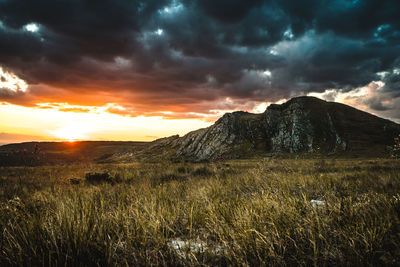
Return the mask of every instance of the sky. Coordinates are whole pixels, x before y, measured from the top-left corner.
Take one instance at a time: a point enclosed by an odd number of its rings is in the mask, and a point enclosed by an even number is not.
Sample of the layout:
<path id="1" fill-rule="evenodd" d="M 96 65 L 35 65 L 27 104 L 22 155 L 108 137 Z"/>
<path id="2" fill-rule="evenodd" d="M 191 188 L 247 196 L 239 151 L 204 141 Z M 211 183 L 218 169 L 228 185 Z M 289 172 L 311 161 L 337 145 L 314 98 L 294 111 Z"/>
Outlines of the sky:
<path id="1" fill-rule="evenodd" d="M 270 103 L 281 103 L 295 96 L 308 95 L 346 104 L 400 123 L 400 0 L 245 0 L 167 0 L 107 0 L 0 0 L 0 143 L 34 140 L 148 140 L 175 134 L 183 135 L 189 131 L 209 126 L 224 113 L 239 110 L 262 113 Z"/>

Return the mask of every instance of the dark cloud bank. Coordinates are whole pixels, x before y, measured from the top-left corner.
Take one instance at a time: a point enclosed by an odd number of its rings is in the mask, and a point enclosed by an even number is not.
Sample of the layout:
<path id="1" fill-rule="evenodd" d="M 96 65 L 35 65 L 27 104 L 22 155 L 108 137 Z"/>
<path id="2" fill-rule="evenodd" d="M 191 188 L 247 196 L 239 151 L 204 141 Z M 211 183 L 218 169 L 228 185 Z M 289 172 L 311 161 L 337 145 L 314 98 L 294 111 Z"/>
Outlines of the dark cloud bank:
<path id="1" fill-rule="evenodd" d="M 61 101 L 68 95 L 77 97 L 66 100 L 77 103 L 78 96 L 87 96 L 88 105 L 115 102 L 133 107 L 134 112 L 153 112 L 165 110 L 202 112 L 207 113 L 216 108 L 216 104 L 228 97 L 234 101 L 253 103 L 260 101 L 273 101 L 311 92 L 323 92 L 329 88 L 345 93 L 367 85 L 374 81 L 381 81 L 386 84 L 374 94 L 365 99 L 363 104 L 392 118 L 400 118 L 400 0 L 306 0 L 302 1 L 276 0 L 265 1 L 259 0 L 238 1 L 234 0 L 176 0 L 168 1 L 146 0 L 139 1 L 25 0 L 0 0 L 0 65 L 27 81 L 32 86 L 27 94 L 0 94 L 0 100 L 27 105 L 42 98 L 51 101 Z M 36 25 L 37 29 L 28 26 Z"/>

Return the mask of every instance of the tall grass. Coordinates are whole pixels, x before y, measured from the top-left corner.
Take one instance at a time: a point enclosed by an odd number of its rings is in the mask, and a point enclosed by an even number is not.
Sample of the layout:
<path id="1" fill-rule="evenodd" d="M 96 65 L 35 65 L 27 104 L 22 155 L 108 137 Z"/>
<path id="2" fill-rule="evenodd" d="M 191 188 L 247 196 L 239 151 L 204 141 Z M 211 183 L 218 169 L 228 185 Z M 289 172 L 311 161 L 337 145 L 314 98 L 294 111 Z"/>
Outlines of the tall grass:
<path id="1" fill-rule="evenodd" d="M 398 265 L 400 258 L 400 162 L 395 160 L 264 160 L 260 159 L 208 164 L 195 164 L 183 163 L 67 166 L 63 167 L 3 168 L 0 174 L 2 181 L 0 209 L 0 265 L 71 265 L 75 266 L 94 265 L 363 265 Z M 86 183 L 84 174 L 89 172 L 108 172 L 113 177 L 118 175 L 120 183 Z M 68 181 L 72 176 L 83 181 L 78 184 L 72 184 Z M 309 202 L 313 199 L 323 201 L 321 206 L 314 206 Z M 174 244 L 181 241 L 179 249 Z"/>

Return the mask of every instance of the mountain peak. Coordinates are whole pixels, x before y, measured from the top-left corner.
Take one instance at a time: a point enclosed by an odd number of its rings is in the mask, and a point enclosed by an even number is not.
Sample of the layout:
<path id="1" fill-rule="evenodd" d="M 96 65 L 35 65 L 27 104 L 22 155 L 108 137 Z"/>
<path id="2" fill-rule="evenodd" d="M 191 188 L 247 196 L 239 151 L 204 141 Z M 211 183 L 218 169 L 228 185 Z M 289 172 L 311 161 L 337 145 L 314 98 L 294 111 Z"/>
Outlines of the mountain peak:
<path id="1" fill-rule="evenodd" d="M 266 111 L 269 110 L 281 110 L 285 109 L 290 106 L 294 104 L 307 105 L 322 105 L 327 102 L 323 100 L 316 97 L 308 96 L 298 96 L 300 97 L 295 97 L 291 99 L 284 103 L 280 104 L 272 104 L 267 107 Z"/>

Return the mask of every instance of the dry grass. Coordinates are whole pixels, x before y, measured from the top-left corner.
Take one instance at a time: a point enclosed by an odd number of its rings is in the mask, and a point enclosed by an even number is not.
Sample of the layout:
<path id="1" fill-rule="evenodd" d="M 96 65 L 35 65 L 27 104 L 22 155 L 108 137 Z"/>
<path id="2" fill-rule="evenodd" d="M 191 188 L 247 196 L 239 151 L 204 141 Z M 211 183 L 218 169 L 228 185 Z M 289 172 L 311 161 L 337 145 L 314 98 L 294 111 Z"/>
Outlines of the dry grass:
<path id="1" fill-rule="evenodd" d="M 260 159 L 202 164 L 177 163 L 151 164 L 89 165 L 54 167 L 29 167 L 0 168 L 0 265 L 143 265 L 369 265 L 398 265 L 400 258 L 400 161 L 384 159 L 370 160 L 269 160 Z M 119 183 L 90 183 L 85 180 L 85 174 L 90 172 L 109 173 L 111 177 L 118 177 Z M 311 200 L 323 201 L 320 206 L 312 205 Z"/>

